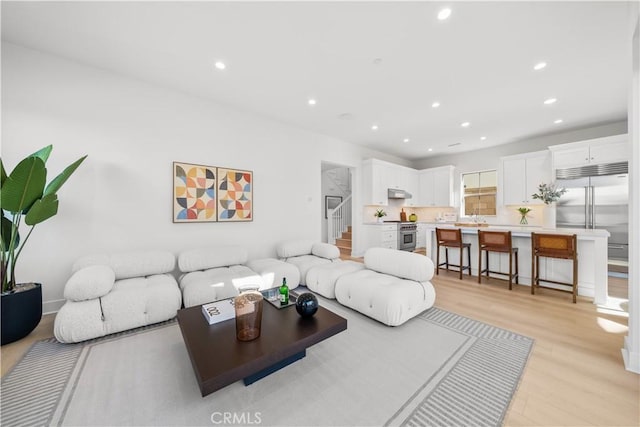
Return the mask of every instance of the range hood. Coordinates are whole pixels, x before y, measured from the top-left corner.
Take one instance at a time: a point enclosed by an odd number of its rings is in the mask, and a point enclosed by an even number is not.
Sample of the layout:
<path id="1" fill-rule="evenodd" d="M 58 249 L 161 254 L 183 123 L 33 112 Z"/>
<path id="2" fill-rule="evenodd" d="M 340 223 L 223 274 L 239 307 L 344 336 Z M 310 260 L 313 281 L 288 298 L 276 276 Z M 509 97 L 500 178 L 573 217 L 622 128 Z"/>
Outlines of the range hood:
<path id="1" fill-rule="evenodd" d="M 412 195 L 406 191 L 398 189 L 393 189 L 389 188 L 388 191 L 388 199 L 411 199 Z"/>

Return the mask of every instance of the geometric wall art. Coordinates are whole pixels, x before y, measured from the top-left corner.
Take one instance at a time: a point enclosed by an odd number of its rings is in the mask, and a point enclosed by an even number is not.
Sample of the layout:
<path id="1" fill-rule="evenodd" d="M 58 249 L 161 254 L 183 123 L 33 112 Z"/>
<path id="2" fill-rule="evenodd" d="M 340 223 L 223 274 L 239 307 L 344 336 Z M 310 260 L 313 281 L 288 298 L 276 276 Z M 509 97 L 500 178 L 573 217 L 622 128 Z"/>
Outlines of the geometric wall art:
<path id="1" fill-rule="evenodd" d="M 253 173 L 250 171 L 222 168 L 217 168 L 217 193 L 218 197 L 217 216 L 218 221 L 253 221 Z"/>
<path id="2" fill-rule="evenodd" d="M 217 220 L 217 172 L 216 167 L 207 166 L 184 163 L 173 162 L 173 175 L 174 181 L 173 185 L 174 189 L 173 196 L 173 222 L 208 222 Z"/>

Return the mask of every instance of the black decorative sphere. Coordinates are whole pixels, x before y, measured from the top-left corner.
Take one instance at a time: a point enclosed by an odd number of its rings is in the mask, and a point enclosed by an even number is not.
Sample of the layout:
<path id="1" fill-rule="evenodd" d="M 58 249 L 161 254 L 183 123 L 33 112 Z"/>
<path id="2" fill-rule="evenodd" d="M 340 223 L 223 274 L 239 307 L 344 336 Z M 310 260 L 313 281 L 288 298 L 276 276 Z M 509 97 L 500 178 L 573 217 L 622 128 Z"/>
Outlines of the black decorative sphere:
<path id="1" fill-rule="evenodd" d="M 318 308 L 318 302 L 316 296 L 311 293 L 303 293 L 297 297 L 296 304 L 296 309 L 299 314 L 303 317 L 309 317 L 313 316 L 316 312 Z"/>

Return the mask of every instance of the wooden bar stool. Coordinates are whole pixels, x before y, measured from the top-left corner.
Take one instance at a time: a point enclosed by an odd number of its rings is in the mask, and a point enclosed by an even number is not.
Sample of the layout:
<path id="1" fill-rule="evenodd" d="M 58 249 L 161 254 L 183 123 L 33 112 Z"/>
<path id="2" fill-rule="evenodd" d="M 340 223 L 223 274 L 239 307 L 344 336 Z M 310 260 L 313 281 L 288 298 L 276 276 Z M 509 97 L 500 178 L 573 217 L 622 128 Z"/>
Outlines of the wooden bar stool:
<path id="1" fill-rule="evenodd" d="M 531 293 L 534 294 L 536 287 L 545 287 L 540 285 L 540 281 L 559 285 L 570 286 L 572 290 L 547 287 L 545 288 L 569 292 L 573 294 L 573 303 L 576 303 L 578 276 L 577 239 L 577 235 L 551 234 L 531 233 L 532 251 L 532 276 Z M 557 258 L 571 260 L 573 265 L 572 283 L 561 282 L 540 278 L 539 265 L 539 257 Z"/>
<path id="2" fill-rule="evenodd" d="M 436 228 L 437 251 L 436 260 L 436 274 L 439 274 L 440 266 L 444 265 L 446 270 L 453 271 L 459 271 L 459 278 L 462 279 L 463 270 L 468 270 L 470 276 L 471 274 L 471 266 L 470 243 L 463 243 L 462 238 L 462 234 L 460 229 L 440 228 Z M 459 264 L 457 265 L 449 263 L 448 248 L 455 248 L 459 249 Z M 441 246 L 445 248 L 445 262 L 440 264 L 440 248 Z M 468 261 L 467 265 L 463 267 L 463 250 L 467 248 Z M 450 266 L 459 268 L 457 270 L 450 270 Z"/>
<path id="3" fill-rule="evenodd" d="M 518 285 L 518 248 L 512 247 L 512 239 L 510 231 L 486 231 L 478 230 L 478 242 L 479 246 L 478 267 L 478 283 L 481 283 L 481 277 L 484 272 L 488 278 L 490 273 L 508 276 L 509 290 L 512 290 L 512 284 L 514 280 Z M 491 270 L 489 264 L 489 252 L 509 253 L 509 269 L 508 273 Z M 485 251 L 486 269 L 482 269 L 482 252 Z M 515 259 L 515 274 L 512 270 L 514 257 Z"/>

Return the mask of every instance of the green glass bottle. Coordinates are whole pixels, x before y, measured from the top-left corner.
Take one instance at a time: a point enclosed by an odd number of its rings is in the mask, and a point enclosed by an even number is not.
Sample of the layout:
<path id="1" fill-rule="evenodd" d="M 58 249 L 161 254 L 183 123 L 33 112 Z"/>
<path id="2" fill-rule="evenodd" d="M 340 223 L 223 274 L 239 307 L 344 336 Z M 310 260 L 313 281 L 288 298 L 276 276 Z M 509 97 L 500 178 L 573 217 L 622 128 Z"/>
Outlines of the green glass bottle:
<path id="1" fill-rule="evenodd" d="M 289 302 L 289 289 L 286 283 L 286 277 L 283 277 L 282 284 L 279 289 L 279 293 L 280 303 L 282 305 L 287 305 Z"/>

